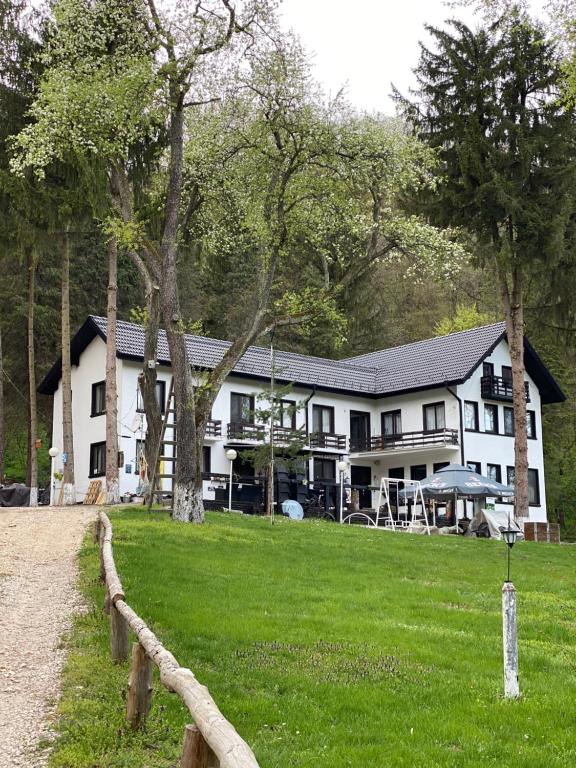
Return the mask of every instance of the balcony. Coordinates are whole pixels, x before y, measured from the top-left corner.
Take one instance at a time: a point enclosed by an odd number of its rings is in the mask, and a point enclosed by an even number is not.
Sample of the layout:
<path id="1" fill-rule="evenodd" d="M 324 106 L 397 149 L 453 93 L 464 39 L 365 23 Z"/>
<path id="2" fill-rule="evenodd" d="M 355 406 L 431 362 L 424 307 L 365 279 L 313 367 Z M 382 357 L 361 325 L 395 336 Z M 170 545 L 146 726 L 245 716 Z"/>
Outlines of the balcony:
<path id="1" fill-rule="evenodd" d="M 350 453 L 383 453 L 418 449 L 439 448 L 455 448 L 459 445 L 458 430 L 442 428 L 444 429 L 413 432 L 407 432 L 396 435 L 383 435 L 368 437 L 364 440 L 350 440 Z"/>
<path id="2" fill-rule="evenodd" d="M 274 443 L 278 445 L 288 445 L 296 443 L 305 443 L 306 439 L 305 430 L 297 430 L 287 427 L 277 425 L 274 426 L 273 435 Z"/>
<path id="3" fill-rule="evenodd" d="M 509 379 L 496 376 L 483 376 L 481 379 L 481 398 L 506 402 L 512 402 L 513 398 L 513 394 L 512 383 Z M 528 382 L 524 382 L 525 388 L 525 394 L 526 402 L 530 402 L 529 386 Z"/>
<path id="4" fill-rule="evenodd" d="M 230 422 L 227 429 L 227 437 L 229 441 L 256 442 L 263 442 L 266 430 L 264 425 L 259 425 L 250 423 Z"/>
<path id="5" fill-rule="evenodd" d="M 326 449 L 340 451 L 345 451 L 346 447 L 346 436 L 339 434 L 323 432 L 314 432 L 309 435 L 309 445 L 311 449 Z"/>
<path id="6" fill-rule="evenodd" d="M 221 420 L 210 419 L 207 423 L 205 433 L 206 438 L 216 439 L 221 438 L 222 434 L 222 425 Z"/>

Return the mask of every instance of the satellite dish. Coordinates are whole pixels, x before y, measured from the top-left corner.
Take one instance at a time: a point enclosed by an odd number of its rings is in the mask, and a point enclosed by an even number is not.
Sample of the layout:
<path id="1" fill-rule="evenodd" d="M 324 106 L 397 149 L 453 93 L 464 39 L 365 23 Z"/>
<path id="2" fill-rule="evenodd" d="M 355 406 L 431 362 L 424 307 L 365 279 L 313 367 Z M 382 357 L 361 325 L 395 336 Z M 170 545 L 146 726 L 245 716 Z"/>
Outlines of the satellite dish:
<path id="1" fill-rule="evenodd" d="M 282 502 L 282 510 L 283 514 L 287 516 L 291 519 L 298 520 L 302 520 L 304 516 L 303 509 L 301 505 L 297 501 L 288 499 Z"/>
<path id="2" fill-rule="evenodd" d="M 142 429 L 143 423 L 143 413 L 136 413 L 129 428 L 134 433 Z"/>

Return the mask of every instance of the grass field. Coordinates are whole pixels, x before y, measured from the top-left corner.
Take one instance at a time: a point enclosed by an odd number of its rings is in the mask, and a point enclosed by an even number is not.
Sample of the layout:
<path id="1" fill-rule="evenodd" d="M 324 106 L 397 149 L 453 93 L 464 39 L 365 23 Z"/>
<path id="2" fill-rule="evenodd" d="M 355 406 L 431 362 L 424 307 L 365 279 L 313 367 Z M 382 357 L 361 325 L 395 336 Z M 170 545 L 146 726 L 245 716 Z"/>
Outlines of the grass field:
<path id="1" fill-rule="evenodd" d="M 255 751 L 262 768 L 364 768 L 368 766 L 511 766 L 541 768 L 576 766 L 576 549 L 524 542 L 514 547 L 512 569 L 518 592 L 521 701 L 502 700 L 501 587 L 505 572 L 505 546 L 498 542 L 447 537 L 420 537 L 313 522 L 279 521 L 273 528 L 267 520 L 211 512 L 206 526 L 181 526 L 163 516 L 128 510 L 113 514 L 115 559 L 129 601 L 184 666 L 189 666 L 209 689 L 221 709 Z M 134 735 L 125 729 L 123 697 L 129 666 L 112 666 L 109 659 L 107 625 L 101 610 L 103 591 L 98 584 L 96 546 L 87 540 L 81 555 L 82 583 L 90 609 L 75 625 L 61 706 L 60 736 L 50 766 L 72 768 L 165 768 L 176 766 L 183 727 L 190 719 L 177 699 L 157 686 L 147 732 Z"/>

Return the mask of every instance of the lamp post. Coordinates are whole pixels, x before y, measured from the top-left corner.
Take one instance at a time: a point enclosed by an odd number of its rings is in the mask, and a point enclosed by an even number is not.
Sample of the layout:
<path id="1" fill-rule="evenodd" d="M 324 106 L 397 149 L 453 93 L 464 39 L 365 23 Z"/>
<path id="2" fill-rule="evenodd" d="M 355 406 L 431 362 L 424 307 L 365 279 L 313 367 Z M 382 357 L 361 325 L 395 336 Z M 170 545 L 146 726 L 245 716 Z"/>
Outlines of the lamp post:
<path id="1" fill-rule="evenodd" d="M 232 492 L 233 470 L 233 462 L 237 457 L 237 453 L 234 449 L 230 449 L 226 451 L 226 457 L 230 462 L 229 488 L 229 500 L 228 511 L 230 512 L 232 508 Z"/>
<path id="2" fill-rule="evenodd" d="M 54 470 L 55 460 L 59 453 L 59 449 L 53 445 L 49 450 L 49 455 L 51 459 L 50 482 L 50 498 L 49 505 L 53 507 L 55 486 Z"/>
<path id="3" fill-rule="evenodd" d="M 337 466 L 340 473 L 340 494 L 339 517 L 339 522 L 342 523 L 343 521 L 343 495 L 344 475 L 347 470 L 349 465 L 347 461 L 342 460 L 338 462 Z"/>
<path id="4" fill-rule="evenodd" d="M 504 697 L 509 698 L 518 698 L 520 695 L 518 675 L 518 653 L 516 607 L 516 590 L 510 579 L 510 560 L 511 550 L 517 539 L 517 530 L 512 529 L 509 524 L 508 529 L 502 531 L 502 537 L 507 546 L 507 579 L 502 588 L 503 643 L 504 673 Z"/>

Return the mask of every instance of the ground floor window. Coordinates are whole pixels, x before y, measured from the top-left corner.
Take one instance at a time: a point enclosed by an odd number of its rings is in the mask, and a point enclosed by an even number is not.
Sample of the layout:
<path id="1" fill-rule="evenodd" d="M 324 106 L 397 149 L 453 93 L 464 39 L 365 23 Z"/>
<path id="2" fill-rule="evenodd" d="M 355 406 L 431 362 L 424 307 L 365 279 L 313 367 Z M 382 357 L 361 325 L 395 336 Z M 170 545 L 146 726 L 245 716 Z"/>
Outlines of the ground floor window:
<path id="1" fill-rule="evenodd" d="M 211 450 L 210 446 L 203 446 L 202 459 L 202 472 L 208 475 L 211 471 Z"/>
<path id="2" fill-rule="evenodd" d="M 539 475 L 538 470 L 534 469 L 528 469 L 528 500 L 530 505 L 536 506 L 540 505 Z"/>
<path id="3" fill-rule="evenodd" d="M 433 463 L 433 473 L 435 473 L 447 466 L 449 465 L 449 462 L 443 462 Z"/>
<path id="4" fill-rule="evenodd" d="M 491 464 L 487 464 L 487 477 L 496 482 L 501 483 L 501 469 L 500 465 Z"/>
<path id="5" fill-rule="evenodd" d="M 507 476 L 506 481 L 507 479 L 507 485 L 513 488 L 515 484 L 515 467 L 513 466 L 507 466 L 506 471 Z"/>
<path id="6" fill-rule="evenodd" d="M 427 465 L 414 465 L 410 467 L 410 476 L 411 480 L 419 481 L 424 479 L 427 474 Z"/>
<path id="7" fill-rule="evenodd" d="M 98 442 L 90 445 L 90 453 L 89 476 L 92 478 L 104 476 L 106 465 L 106 442 Z"/>
<path id="8" fill-rule="evenodd" d="M 335 461 L 331 459 L 314 458 L 313 477 L 314 481 L 335 481 L 336 474 L 335 465 Z"/>

